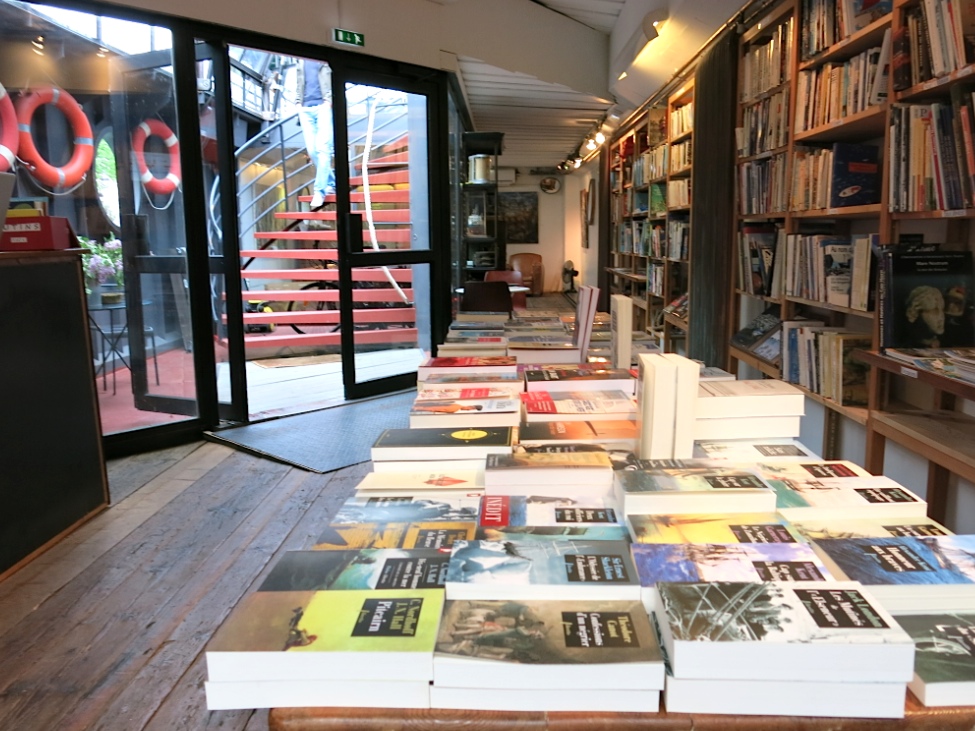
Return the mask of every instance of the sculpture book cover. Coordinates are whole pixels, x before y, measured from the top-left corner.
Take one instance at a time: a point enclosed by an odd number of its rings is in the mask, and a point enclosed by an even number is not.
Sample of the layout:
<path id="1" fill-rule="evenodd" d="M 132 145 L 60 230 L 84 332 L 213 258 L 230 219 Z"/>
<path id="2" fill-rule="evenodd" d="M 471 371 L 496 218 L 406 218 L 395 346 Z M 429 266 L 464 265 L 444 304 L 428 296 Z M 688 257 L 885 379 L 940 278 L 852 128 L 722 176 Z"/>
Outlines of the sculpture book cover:
<path id="1" fill-rule="evenodd" d="M 261 585 L 258 591 L 304 591 L 389 589 L 434 589 L 443 587 L 450 556 L 450 549 L 360 549 L 356 550 L 314 551 L 289 551 L 276 563 Z"/>

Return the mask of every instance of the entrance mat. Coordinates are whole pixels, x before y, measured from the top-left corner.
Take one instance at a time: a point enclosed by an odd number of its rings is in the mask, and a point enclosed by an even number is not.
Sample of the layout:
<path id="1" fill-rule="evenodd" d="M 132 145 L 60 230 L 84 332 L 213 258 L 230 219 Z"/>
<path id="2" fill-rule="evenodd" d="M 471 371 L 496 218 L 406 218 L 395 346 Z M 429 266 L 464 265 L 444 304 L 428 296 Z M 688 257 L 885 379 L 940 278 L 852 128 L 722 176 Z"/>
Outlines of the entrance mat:
<path id="1" fill-rule="evenodd" d="M 212 432 L 205 432 L 206 438 L 252 453 L 294 465 L 313 472 L 326 473 L 371 459 L 371 447 L 383 430 L 391 428 L 405 428 L 409 426 L 409 410 L 415 398 L 415 389 L 404 392 L 351 403 L 325 409 Z"/>
<path id="2" fill-rule="evenodd" d="M 270 358 L 251 361 L 254 365 L 264 368 L 268 368 L 291 367 L 324 364 L 341 362 L 341 354 L 325 354 L 321 355 L 301 356 L 290 357 Z"/>

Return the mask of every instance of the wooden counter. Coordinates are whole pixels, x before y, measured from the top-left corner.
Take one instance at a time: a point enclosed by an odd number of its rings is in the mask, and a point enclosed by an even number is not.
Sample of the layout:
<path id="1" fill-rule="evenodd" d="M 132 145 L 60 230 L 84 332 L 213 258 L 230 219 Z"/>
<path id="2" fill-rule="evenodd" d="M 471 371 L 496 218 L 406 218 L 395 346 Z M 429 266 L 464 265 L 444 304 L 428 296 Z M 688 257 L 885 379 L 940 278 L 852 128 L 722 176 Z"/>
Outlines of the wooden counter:
<path id="1" fill-rule="evenodd" d="M 975 707 L 924 708 L 908 693 L 905 719 L 860 719 L 721 715 L 660 712 L 656 714 L 591 712 L 553 713 L 337 708 L 307 709 L 280 708 L 269 711 L 269 731 L 601 731 L 973 731 L 975 727 Z"/>

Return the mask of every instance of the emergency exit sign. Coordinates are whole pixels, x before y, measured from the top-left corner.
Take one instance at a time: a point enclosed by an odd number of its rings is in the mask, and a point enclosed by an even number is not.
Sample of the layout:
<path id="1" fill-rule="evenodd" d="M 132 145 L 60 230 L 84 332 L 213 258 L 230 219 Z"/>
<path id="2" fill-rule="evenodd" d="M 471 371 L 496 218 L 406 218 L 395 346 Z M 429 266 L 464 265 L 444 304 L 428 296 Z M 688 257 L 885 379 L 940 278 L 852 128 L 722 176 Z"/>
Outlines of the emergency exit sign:
<path id="1" fill-rule="evenodd" d="M 365 46 L 364 38 L 364 34 L 336 28 L 334 30 L 334 39 L 336 42 L 348 44 L 361 47 Z"/>

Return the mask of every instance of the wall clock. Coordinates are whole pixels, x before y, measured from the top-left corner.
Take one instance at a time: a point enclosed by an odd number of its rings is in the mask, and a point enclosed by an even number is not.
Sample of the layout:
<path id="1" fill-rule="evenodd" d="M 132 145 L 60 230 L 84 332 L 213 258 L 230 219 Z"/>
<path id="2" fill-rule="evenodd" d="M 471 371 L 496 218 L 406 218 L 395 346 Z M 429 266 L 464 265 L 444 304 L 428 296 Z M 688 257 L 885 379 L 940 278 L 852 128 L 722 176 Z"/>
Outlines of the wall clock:
<path id="1" fill-rule="evenodd" d="M 539 183 L 539 186 L 542 191 L 546 193 L 553 194 L 557 192 L 561 189 L 561 181 L 556 177 L 548 176 L 542 178 Z"/>

